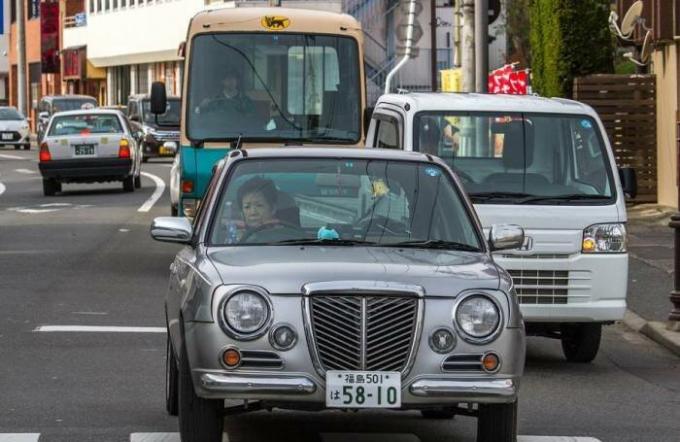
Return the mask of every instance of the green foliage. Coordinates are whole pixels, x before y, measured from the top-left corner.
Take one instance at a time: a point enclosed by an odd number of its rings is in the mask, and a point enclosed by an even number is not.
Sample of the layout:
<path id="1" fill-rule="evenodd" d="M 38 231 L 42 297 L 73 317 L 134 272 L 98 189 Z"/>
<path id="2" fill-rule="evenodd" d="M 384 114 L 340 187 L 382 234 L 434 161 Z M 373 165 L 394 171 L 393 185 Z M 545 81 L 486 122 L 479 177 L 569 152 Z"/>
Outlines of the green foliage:
<path id="1" fill-rule="evenodd" d="M 532 0 L 529 8 L 531 24 L 530 36 L 532 67 L 533 74 L 532 81 L 533 89 L 544 96 L 554 96 L 571 97 L 573 82 L 574 77 L 597 73 L 613 73 L 613 45 L 607 22 L 610 2 L 606 0 Z"/>

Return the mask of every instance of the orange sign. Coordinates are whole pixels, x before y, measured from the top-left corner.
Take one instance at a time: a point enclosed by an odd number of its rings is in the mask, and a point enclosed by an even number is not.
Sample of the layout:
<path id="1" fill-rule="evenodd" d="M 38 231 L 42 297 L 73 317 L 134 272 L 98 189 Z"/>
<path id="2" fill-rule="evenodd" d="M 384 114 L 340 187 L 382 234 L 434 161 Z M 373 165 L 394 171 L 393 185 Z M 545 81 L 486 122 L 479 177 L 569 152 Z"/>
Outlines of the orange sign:
<path id="1" fill-rule="evenodd" d="M 290 26 L 290 19 L 286 17 L 282 16 L 264 16 L 261 20 L 261 25 L 265 28 L 273 31 L 284 30 Z"/>

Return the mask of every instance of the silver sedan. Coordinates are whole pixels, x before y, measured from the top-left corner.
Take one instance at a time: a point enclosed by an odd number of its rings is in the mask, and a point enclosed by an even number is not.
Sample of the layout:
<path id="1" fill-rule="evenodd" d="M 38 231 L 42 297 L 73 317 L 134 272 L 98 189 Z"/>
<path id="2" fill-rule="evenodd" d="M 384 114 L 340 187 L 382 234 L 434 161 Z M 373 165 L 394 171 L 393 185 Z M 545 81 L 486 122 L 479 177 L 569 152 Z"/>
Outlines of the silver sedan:
<path id="1" fill-rule="evenodd" d="M 172 264 L 166 307 L 168 333 L 166 383 L 167 411 L 178 415 L 182 441 L 222 441 L 223 415 L 263 408 L 323 409 L 418 409 L 426 417 L 450 417 L 457 413 L 478 416 L 477 441 L 515 441 L 519 383 L 524 368 L 525 340 L 523 323 L 509 275 L 494 263 L 491 251 L 521 246 L 523 229 L 510 225 L 493 226 L 487 241 L 472 207 L 451 170 L 439 159 L 417 153 L 350 149 L 277 149 L 235 150 L 216 168 L 193 224 L 186 218 L 156 218 L 150 233 L 157 240 L 184 244 Z M 225 409 L 224 399 L 241 401 L 241 405 Z"/>

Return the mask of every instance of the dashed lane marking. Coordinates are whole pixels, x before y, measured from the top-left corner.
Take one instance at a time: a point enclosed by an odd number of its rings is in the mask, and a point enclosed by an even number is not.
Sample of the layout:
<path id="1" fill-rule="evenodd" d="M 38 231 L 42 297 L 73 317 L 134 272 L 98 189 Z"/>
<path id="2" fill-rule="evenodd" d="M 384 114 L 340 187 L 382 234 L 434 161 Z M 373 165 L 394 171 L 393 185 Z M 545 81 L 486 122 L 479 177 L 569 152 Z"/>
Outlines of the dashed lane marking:
<path id="1" fill-rule="evenodd" d="M 138 210 L 138 212 L 148 212 L 162 195 L 166 186 L 163 180 L 157 176 L 146 172 L 141 172 L 142 175 L 154 181 L 156 188 L 151 196 Z"/>
<path id="2" fill-rule="evenodd" d="M 130 442 L 180 442 L 179 433 L 130 433 Z"/>
<path id="3" fill-rule="evenodd" d="M 6 190 L 6 188 L 4 184 L 0 182 L 0 195 L 2 195 Z"/>
<path id="4" fill-rule="evenodd" d="M 0 442 L 38 442 L 40 435 L 40 433 L 0 433 Z"/>
<path id="5" fill-rule="evenodd" d="M 15 160 L 29 160 L 29 158 L 27 158 L 15 155 L 5 154 L 0 154 L 0 158 L 10 159 Z M 0 441 L 1 442 L 2 442 L 1 438 Z"/>
<path id="6" fill-rule="evenodd" d="M 95 333 L 166 333 L 166 327 L 145 327 L 123 326 L 94 326 L 72 325 L 44 325 L 36 327 L 33 331 L 36 332 L 66 332 Z"/>
<path id="7" fill-rule="evenodd" d="M 37 172 L 35 171 L 23 168 L 19 168 L 21 169 L 15 169 L 15 172 L 25 174 L 36 174 Z"/>

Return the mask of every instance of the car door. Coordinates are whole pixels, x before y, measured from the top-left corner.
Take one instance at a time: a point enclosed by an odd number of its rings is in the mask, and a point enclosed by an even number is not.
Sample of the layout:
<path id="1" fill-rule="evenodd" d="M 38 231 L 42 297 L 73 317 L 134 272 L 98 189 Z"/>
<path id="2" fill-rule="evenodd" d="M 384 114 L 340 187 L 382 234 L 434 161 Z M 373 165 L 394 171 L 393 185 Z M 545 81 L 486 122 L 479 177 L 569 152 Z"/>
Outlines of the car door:
<path id="1" fill-rule="evenodd" d="M 367 147 L 404 150 L 404 139 L 403 118 L 398 113 L 384 109 L 376 109 L 372 116 L 367 138 Z"/>

